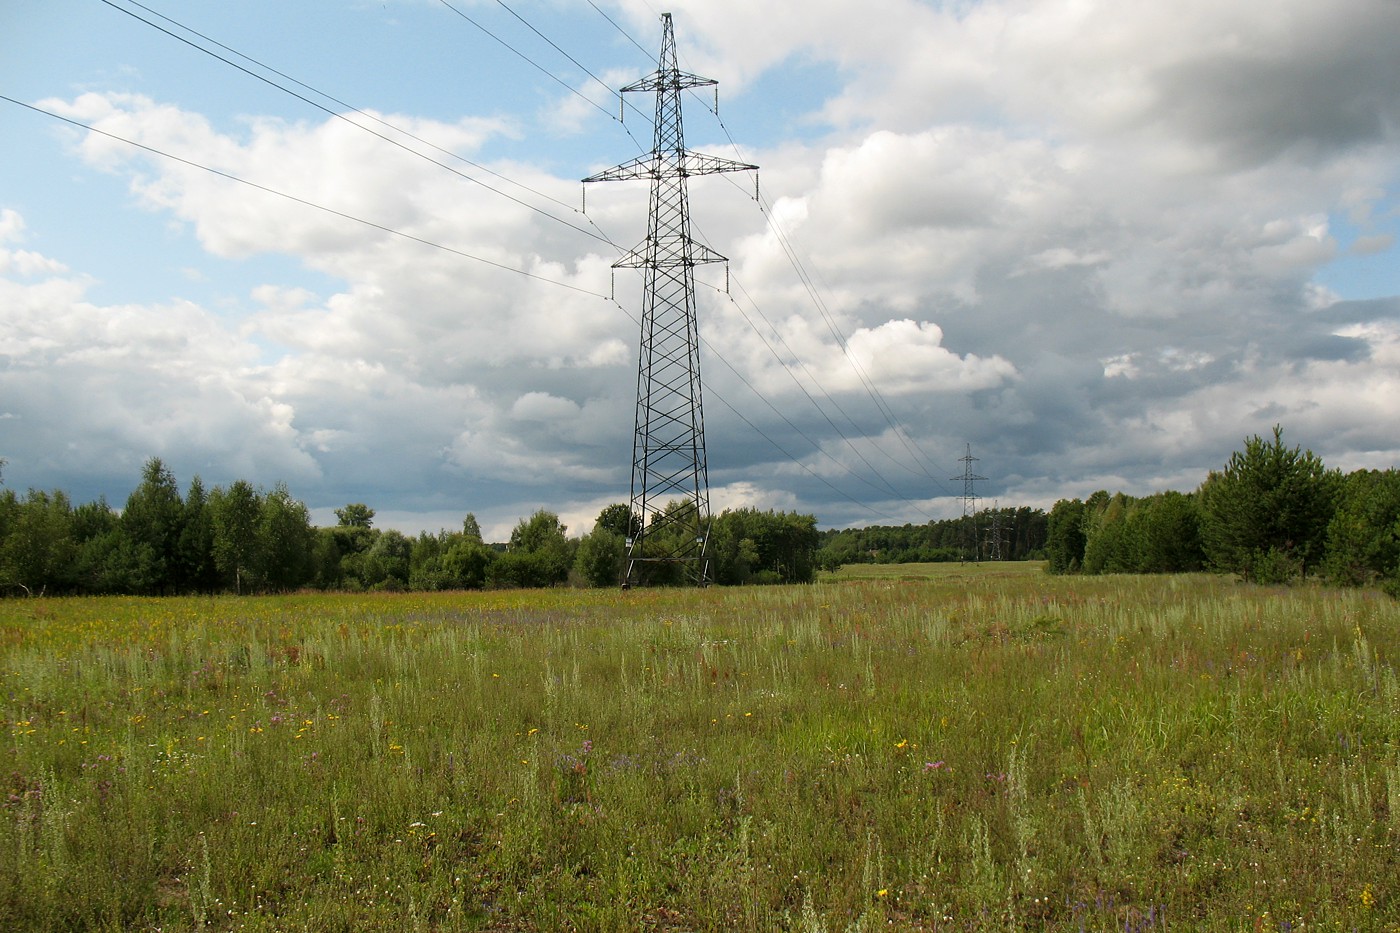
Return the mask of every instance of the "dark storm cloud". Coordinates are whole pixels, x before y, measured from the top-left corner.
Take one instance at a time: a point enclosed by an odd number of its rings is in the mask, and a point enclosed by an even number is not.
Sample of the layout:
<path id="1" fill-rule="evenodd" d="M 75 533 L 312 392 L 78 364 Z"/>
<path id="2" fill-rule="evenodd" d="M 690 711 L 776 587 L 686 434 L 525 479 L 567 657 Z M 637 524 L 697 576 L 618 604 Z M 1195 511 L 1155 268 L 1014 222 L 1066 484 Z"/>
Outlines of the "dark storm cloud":
<path id="1" fill-rule="evenodd" d="M 1386 0 L 1348 0 L 1303 11 L 1276 12 L 1261 7 L 1258 33 L 1218 37 L 1212 50 L 1160 69 L 1154 83 L 1158 101 L 1147 113 L 1216 149 L 1238 165 L 1255 165 L 1283 156 L 1313 161 L 1357 147 L 1374 145 L 1394 139 L 1400 117 L 1400 5 Z M 1289 15 L 1303 21 L 1288 30 Z"/>

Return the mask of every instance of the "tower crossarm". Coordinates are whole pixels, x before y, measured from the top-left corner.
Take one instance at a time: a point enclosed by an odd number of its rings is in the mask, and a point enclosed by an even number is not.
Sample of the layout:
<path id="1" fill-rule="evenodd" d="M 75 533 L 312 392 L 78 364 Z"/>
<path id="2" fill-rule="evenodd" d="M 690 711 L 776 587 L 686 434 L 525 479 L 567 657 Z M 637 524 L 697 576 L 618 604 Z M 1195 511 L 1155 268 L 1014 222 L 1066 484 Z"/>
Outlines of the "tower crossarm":
<path id="1" fill-rule="evenodd" d="M 684 177 L 742 171 L 757 171 L 759 166 L 687 150 L 680 153 L 680 158 L 673 158 L 673 153 L 655 152 L 646 154 L 583 179 L 583 183 L 644 179 L 655 180 L 678 176 Z"/>
<path id="2" fill-rule="evenodd" d="M 702 87 L 717 86 L 717 80 L 675 70 L 668 69 L 663 71 L 659 70 L 635 82 L 620 89 L 623 92 L 633 92 L 681 90 Z M 674 52 L 673 38 L 670 46 L 663 46 L 662 58 L 666 58 L 668 51 Z"/>
<path id="3" fill-rule="evenodd" d="M 668 580 L 673 570 L 656 565 L 679 564 L 689 582 L 709 583 L 711 513 L 705 448 L 697 318 L 693 266 L 726 261 L 724 256 L 696 241 L 691 234 L 687 187 L 688 177 L 758 169 L 756 165 L 689 151 L 683 141 L 681 90 L 714 85 L 715 81 L 678 71 L 672 17 L 663 13 L 663 43 L 657 71 L 622 90 L 655 92 L 654 144 L 650 152 L 583 179 L 584 183 L 633 180 L 650 181 L 648 233 L 642 243 L 615 262 L 613 268 L 639 268 L 644 272 L 630 510 L 638 520 L 637 532 L 627 538 L 624 583 Z"/>
<path id="4" fill-rule="evenodd" d="M 653 248 L 651 241 L 647 241 L 634 248 L 613 263 L 612 268 L 669 268 L 679 266 L 691 266 L 711 263 L 728 262 L 728 258 L 699 242 L 692 240 L 686 244 L 686 250 L 680 254 L 671 253 L 671 258 L 663 258 L 660 251 Z"/>

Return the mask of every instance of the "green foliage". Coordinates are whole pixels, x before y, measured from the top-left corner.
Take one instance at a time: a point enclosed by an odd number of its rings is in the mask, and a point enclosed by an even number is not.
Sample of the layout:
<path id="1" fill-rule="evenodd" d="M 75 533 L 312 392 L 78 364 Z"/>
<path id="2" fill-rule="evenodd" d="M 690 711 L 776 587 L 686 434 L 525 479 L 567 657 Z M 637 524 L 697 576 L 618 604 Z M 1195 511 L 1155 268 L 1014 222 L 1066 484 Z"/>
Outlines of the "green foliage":
<path id="1" fill-rule="evenodd" d="M 549 586 L 564 582 L 574 561 L 574 544 L 567 538 L 566 529 L 555 513 L 540 509 L 516 525 L 511 534 L 507 554 L 501 557 L 498 580 L 509 585 L 528 586 Z"/>
<path id="2" fill-rule="evenodd" d="M 442 565 L 442 558 L 451 541 L 463 538 L 460 533 L 454 535 L 443 531 L 436 534 L 422 532 L 411 541 L 408 584 L 410 590 L 433 591 L 454 589 Z"/>
<path id="3" fill-rule="evenodd" d="M 596 587 L 617 586 L 621 581 L 624 569 L 625 549 L 625 539 L 609 527 L 604 526 L 600 520 L 591 533 L 579 541 L 573 570 L 590 585 Z"/>
<path id="4" fill-rule="evenodd" d="M 376 512 L 363 503 L 351 503 L 334 511 L 340 527 L 369 529 L 373 526 L 373 522 Z"/>
<path id="5" fill-rule="evenodd" d="M 1128 517 L 1135 503 L 1125 495 L 1118 493 L 1108 498 L 1101 506 L 1091 497 L 1092 505 L 1086 505 L 1084 519 L 1085 550 L 1082 569 L 1089 574 L 1132 572 L 1137 566 L 1138 541 L 1129 528 Z"/>
<path id="6" fill-rule="evenodd" d="M 409 581 L 412 544 L 405 535 L 393 528 L 379 533 L 368 551 L 364 552 L 359 563 L 359 589 L 399 591 L 406 589 Z"/>
<path id="7" fill-rule="evenodd" d="M 118 591 L 107 578 L 106 555 L 123 540 L 120 530 L 120 517 L 109 507 L 104 498 L 77 506 L 73 511 L 72 533 L 76 549 L 74 560 L 74 591 L 86 593 L 105 593 Z"/>
<path id="8" fill-rule="evenodd" d="M 1275 426 L 1271 442 L 1257 435 L 1246 440 L 1244 450 L 1235 452 L 1221 472 L 1212 472 L 1199 491 L 1202 541 L 1212 567 L 1239 575 L 1248 581 L 1267 576 L 1272 580 L 1290 567 L 1301 577 L 1322 560 L 1330 523 L 1342 485 L 1339 473 L 1327 470 L 1321 460 L 1310 451 L 1284 447 L 1281 427 Z"/>
<path id="9" fill-rule="evenodd" d="M 1396 759 L 1400 607 L 1361 592 L 1233 587 L 1217 575 L 1046 577 L 1021 564 L 851 567 L 869 575 L 809 586 L 645 591 L 551 589 L 520 592 L 6 600 L 0 603 L 0 710 L 6 757 L 0 801 L 0 929 L 22 931 L 545 931 L 1160 930 L 1393 930 L 1399 922 L 1400 759 Z"/>
<path id="10" fill-rule="evenodd" d="M 645 586 L 672 586 L 698 582 L 698 561 L 702 552 L 702 542 L 713 530 L 701 526 L 695 502 L 676 498 L 652 514 L 634 543 L 632 558 L 641 560 L 633 565 L 633 582 Z"/>
<path id="11" fill-rule="evenodd" d="M 49 585 L 60 591 L 72 588 L 75 576 L 74 561 L 77 549 L 72 535 L 73 517 L 71 505 L 66 495 L 59 490 L 51 493 L 30 489 L 21 503 L 9 489 L 0 494 L 0 530 L 4 531 L 0 543 L 0 590 L 19 590 L 31 595 L 44 592 Z"/>
<path id="12" fill-rule="evenodd" d="M 1138 572 L 1148 573 L 1168 573 L 1193 572 L 1203 569 L 1205 559 L 1200 534 L 1200 513 L 1196 496 L 1170 491 L 1145 499 L 1135 516 L 1141 524 Z"/>
<path id="13" fill-rule="evenodd" d="M 624 539 L 635 536 L 642 528 L 641 518 L 633 513 L 628 505 L 623 503 L 617 503 L 605 507 L 600 513 L 595 523 L 595 530 L 600 528 Z"/>
<path id="14" fill-rule="evenodd" d="M 567 566 L 562 575 L 546 553 L 516 549 L 497 555 L 486 569 L 486 585 L 496 588 L 544 588 L 563 582 L 567 577 Z"/>
<path id="15" fill-rule="evenodd" d="M 961 518 L 898 526 L 876 526 L 822 532 L 817 562 L 822 569 L 832 570 L 849 563 L 911 563 L 957 561 L 989 558 L 992 552 L 990 537 L 994 525 L 998 526 L 1002 535 L 1001 559 L 1015 561 L 1039 558 L 1044 551 L 1047 531 L 1047 517 L 1043 510 L 1022 507 L 983 510 L 978 517 L 975 529 Z M 975 547 L 969 543 L 969 537 L 976 539 Z"/>
<path id="16" fill-rule="evenodd" d="M 151 458 L 144 466 L 141 482 L 128 498 L 121 516 L 122 531 L 127 539 L 137 545 L 130 552 L 135 565 L 131 569 L 132 582 L 140 592 L 165 594 L 177 588 L 178 549 L 183 513 L 183 504 L 174 476 L 159 458 Z"/>
<path id="17" fill-rule="evenodd" d="M 815 516 L 742 508 L 724 511 L 715 519 L 710 539 L 710 553 L 714 582 L 732 585 L 751 583 L 811 583 L 817 567 L 819 537 Z"/>
<path id="18" fill-rule="evenodd" d="M 315 528 L 310 565 L 311 565 L 310 584 L 318 589 L 333 590 L 342 588 L 344 577 L 342 562 L 343 554 L 341 547 L 342 528 Z"/>
<path id="19" fill-rule="evenodd" d="M 1048 517 L 1046 546 L 1047 568 L 1051 573 L 1060 574 L 1077 572 L 1082 569 L 1085 557 L 1086 540 L 1084 531 L 1085 517 L 1085 505 L 1080 499 L 1056 501 Z"/>
<path id="20" fill-rule="evenodd" d="M 444 570 L 449 574 L 455 587 L 463 589 L 480 589 L 486 585 L 491 566 L 497 557 L 497 552 L 477 540 L 473 540 L 468 536 L 464 536 L 463 540 L 454 543 L 445 553 L 443 559 Z"/>
<path id="21" fill-rule="evenodd" d="M 181 528 L 176 551 L 176 574 L 181 590 L 210 593 L 219 589 L 219 571 L 213 555 L 214 543 L 213 519 L 208 506 L 208 498 L 201 479 L 196 475 L 191 481 L 182 507 Z"/>
<path id="22" fill-rule="evenodd" d="M 120 528 L 119 522 L 114 513 L 113 520 L 115 527 L 97 534 L 80 545 L 76 561 L 78 573 L 77 590 L 86 593 L 140 593 L 148 587 L 148 581 L 141 576 L 150 565 L 149 546 L 141 542 L 132 541 Z"/>
<path id="23" fill-rule="evenodd" d="M 1065 526 L 1077 512 L 1080 520 L 1079 535 L 1084 543 L 1081 570 L 1086 573 L 1174 573 L 1200 571 L 1204 560 L 1199 531 L 1200 520 L 1194 497 L 1172 492 L 1141 498 L 1105 493 L 1094 493 L 1086 504 L 1076 505 L 1077 501 L 1057 503 L 1058 516 L 1052 511 L 1052 572 L 1072 572 L 1075 534 Z"/>
<path id="24" fill-rule="evenodd" d="M 542 509 L 532 514 L 529 518 L 521 520 L 512 531 L 509 541 L 509 548 L 541 553 L 567 541 L 567 528 L 560 522 L 558 514 Z"/>
<path id="25" fill-rule="evenodd" d="M 216 567 L 236 593 L 242 593 L 245 589 L 254 590 L 259 586 L 261 566 L 259 544 L 261 497 L 249 483 L 239 480 L 226 489 L 216 487 L 210 495 L 208 504 L 213 534 L 213 556 Z"/>
<path id="26" fill-rule="evenodd" d="M 290 591 L 307 584 L 311 580 L 313 569 L 312 559 L 315 533 L 310 521 L 309 511 L 303 502 L 293 499 L 286 485 L 279 482 L 273 490 L 262 497 L 258 520 L 257 540 L 264 587 L 273 591 Z"/>
<path id="27" fill-rule="evenodd" d="M 1336 510 L 1327 529 L 1327 545 L 1323 571 L 1328 580 L 1339 585 L 1363 586 L 1386 580 L 1400 571 L 1400 471 L 1391 469 L 1384 471 L 1357 471 L 1345 477 Z"/>
<path id="28" fill-rule="evenodd" d="M 494 551 L 481 542 L 475 518 L 469 514 L 462 533 L 441 532 L 435 535 L 423 533 L 412 543 L 408 587 L 415 590 L 452 590 L 479 589 L 485 586 L 487 571 L 495 556 Z"/>
<path id="29" fill-rule="evenodd" d="M 611 587 L 622 574 L 625 532 L 638 532 L 641 521 L 620 503 L 603 509 L 590 536 L 572 541 L 555 513 L 541 510 L 516 525 L 509 546 L 483 544 L 476 516 L 466 514 L 461 532 L 425 533 L 414 539 L 373 528 L 374 510 L 359 502 L 338 509 L 335 528 L 314 529 L 305 506 L 281 483 L 266 493 L 241 480 L 208 494 L 196 475 L 182 501 L 174 477 L 159 459 L 152 458 L 120 516 L 102 500 L 74 507 L 64 493 L 0 491 L 0 594 L 283 592 L 306 586 L 328 589 L 442 590 L 554 586 L 566 581 Z M 1284 448 L 1278 427 L 1270 443 L 1255 437 L 1195 494 L 1167 492 L 1143 498 L 1098 491 L 1086 500 L 1060 500 L 1050 514 L 1026 508 L 981 512 L 980 525 L 989 530 L 994 513 L 1005 531 L 1003 556 L 1012 561 L 1045 555 L 1050 572 L 1135 573 L 1191 572 L 1209 564 L 1261 583 L 1284 582 L 1320 569 L 1334 584 L 1379 587 L 1400 597 L 1400 479 L 1395 471 L 1359 471 L 1344 479 L 1310 453 Z M 728 584 L 802 582 L 849 564 L 954 561 L 964 558 L 961 520 L 817 532 L 815 516 L 738 508 L 714 517 L 706 538 L 712 581 Z M 689 562 L 665 558 L 696 554 L 693 506 L 678 499 L 653 515 L 646 536 L 648 554 L 664 558 L 645 564 L 642 583 L 684 584 Z"/>

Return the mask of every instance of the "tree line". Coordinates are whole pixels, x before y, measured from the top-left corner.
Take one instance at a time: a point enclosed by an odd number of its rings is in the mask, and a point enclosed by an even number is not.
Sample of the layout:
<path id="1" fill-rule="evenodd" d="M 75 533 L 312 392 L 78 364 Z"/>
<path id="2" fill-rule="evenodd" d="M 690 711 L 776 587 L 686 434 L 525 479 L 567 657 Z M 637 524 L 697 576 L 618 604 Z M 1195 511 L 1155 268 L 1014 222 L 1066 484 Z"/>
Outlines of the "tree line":
<path id="1" fill-rule="evenodd" d="M 1284 445 L 1281 427 L 1275 426 L 1271 439 L 1254 435 L 1193 493 L 1167 492 L 1142 498 L 1099 491 L 1085 499 L 1058 500 L 1048 516 L 1047 567 L 1053 573 L 1143 573 L 1209 570 L 1235 574 L 1247 581 L 1272 584 L 1312 577 L 1345 586 L 1378 586 L 1400 598 L 1400 470 L 1360 470 L 1347 474 L 1328 468 L 1312 451 Z"/>
<path id="2" fill-rule="evenodd" d="M 396 530 L 374 528 L 375 510 L 360 502 L 336 510 L 336 526 L 313 527 L 308 508 L 281 483 L 266 491 L 241 480 L 208 490 L 196 475 L 182 494 L 171 470 L 156 457 L 144 465 L 140 482 L 119 512 L 102 499 L 77 505 L 62 491 L 0 489 L 0 594 L 104 594 L 267 593 L 309 588 L 329 590 L 435 590 L 572 585 L 611 586 L 620 583 L 627 539 L 641 528 L 641 519 L 622 503 L 604 508 L 590 534 L 572 539 L 557 515 L 542 509 L 517 524 L 506 543 L 485 543 L 476 517 L 468 512 L 460 529 L 408 536 Z M 719 584 L 810 582 L 816 572 L 819 540 L 815 516 L 746 509 L 723 511 L 712 523 L 710 546 L 712 578 Z M 646 582 L 656 584 L 674 582 L 662 566 Z M 688 507 L 674 502 L 667 510 Z"/>
<path id="3" fill-rule="evenodd" d="M 937 562 L 992 559 L 1017 560 L 1042 559 L 1046 544 L 1048 516 L 1042 509 L 1021 507 L 982 510 L 974 516 L 898 526 L 874 526 L 822 532 L 818 563 L 824 569 L 835 569 L 845 564 Z"/>

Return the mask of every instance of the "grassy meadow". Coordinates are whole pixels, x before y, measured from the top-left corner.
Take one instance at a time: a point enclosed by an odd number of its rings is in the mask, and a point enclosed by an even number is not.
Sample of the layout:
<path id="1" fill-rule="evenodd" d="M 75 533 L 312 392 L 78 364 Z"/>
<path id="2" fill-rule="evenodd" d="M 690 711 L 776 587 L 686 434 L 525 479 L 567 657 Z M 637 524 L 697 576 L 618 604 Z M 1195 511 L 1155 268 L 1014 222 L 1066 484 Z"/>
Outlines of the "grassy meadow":
<path id="1" fill-rule="evenodd" d="M 494 931 L 1203 930 L 1400 930 L 1400 605 L 1370 591 L 1254 588 L 1212 576 L 1062 578 L 1021 564 L 857 567 L 806 586 L 703 590 L 547 591 L 169 599 L 14 599 L 0 605 L 0 930 Z"/>

